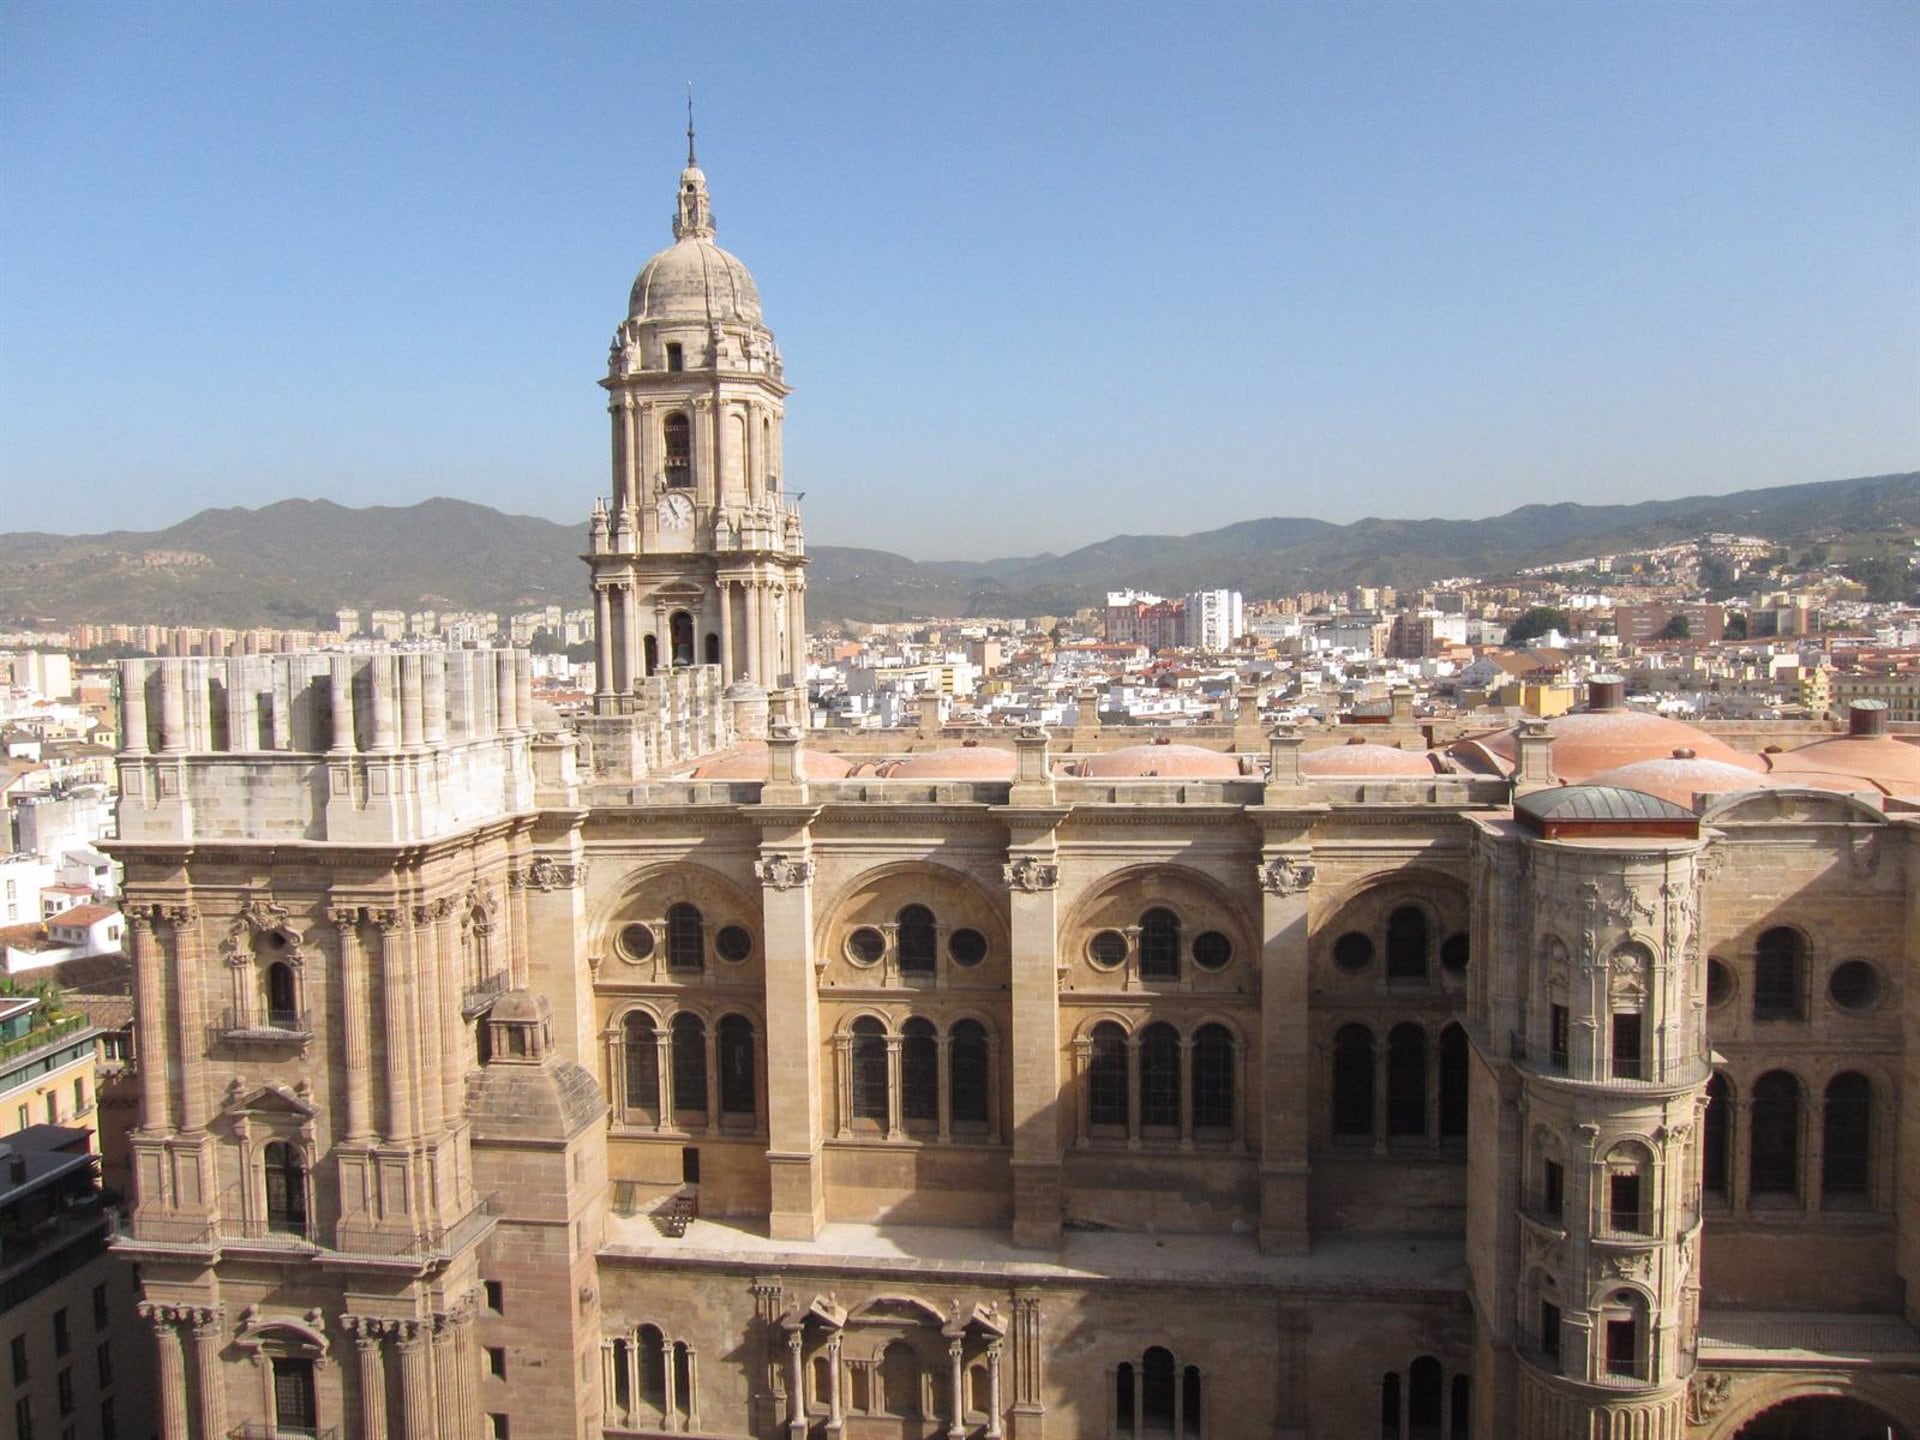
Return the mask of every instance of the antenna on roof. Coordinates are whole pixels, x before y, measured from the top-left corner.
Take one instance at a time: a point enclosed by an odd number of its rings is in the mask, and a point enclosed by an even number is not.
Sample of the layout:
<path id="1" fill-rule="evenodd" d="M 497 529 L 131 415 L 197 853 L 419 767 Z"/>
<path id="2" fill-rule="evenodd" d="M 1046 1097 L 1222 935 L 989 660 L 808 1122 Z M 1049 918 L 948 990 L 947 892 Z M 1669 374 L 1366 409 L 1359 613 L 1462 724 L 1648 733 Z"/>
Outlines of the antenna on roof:
<path id="1" fill-rule="evenodd" d="M 687 106 L 688 124 L 687 129 L 688 147 L 687 168 L 696 168 L 694 115 L 693 110 L 693 86 L 691 80 L 687 84 Z"/>

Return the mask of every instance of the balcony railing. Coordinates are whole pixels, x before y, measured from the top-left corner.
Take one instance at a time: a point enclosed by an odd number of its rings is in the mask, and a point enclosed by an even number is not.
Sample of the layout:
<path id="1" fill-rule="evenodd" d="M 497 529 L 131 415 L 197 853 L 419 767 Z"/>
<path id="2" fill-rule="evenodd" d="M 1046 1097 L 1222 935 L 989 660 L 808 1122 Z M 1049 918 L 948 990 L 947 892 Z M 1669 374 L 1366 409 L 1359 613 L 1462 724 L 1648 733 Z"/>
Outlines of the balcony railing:
<path id="1" fill-rule="evenodd" d="M 472 1018 L 486 1010 L 495 1000 L 509 988 L 510 976 L 504 972 L 497 972 L 484 978 L 476 984 L 465 987 L 462 992 L 462 1013 L 464 1018 Z"/>
<path id="2" fill-rule="evenodd" d="M 1599 1073 L 1587 1077 L 1571 1073 L 1570 1056 L 1566 1051 L 1530 1044 L 1526 1036 L 1518 1031 L 1510 1031 L 1510 1054 L 1514 1062 L 1538 1074 L 1572 1080 L 1579 1083 L 1633 1089 L 1667 1088 L 1704 1082 L 1710 1074 L 1711 1063 L 1703 1057 L 1691 1057 L 1664 1064 L 1649 1064 L 1635 1060 L 1633 1067 L 1638 1073 L 1631 1075 Z"/>
<path id="3" fill-rule="evenodd" d="M 215 1039 L 231 1043 L 274 1044 L 304 1043 L 313 1037 L 312 1015 L 307 1011 L 270 1010 L 260 1015 L 243 1015 L 228 1009 L 213 1030 Z"/>
<path id="4" fill-rule="evenodd" d="M 310 1426 L 289 1425 L 267 1422 L 247 1421 L 227 1431 L 227 1440 L 338 1440 L 338 1427 L 319 1428 Z"/>

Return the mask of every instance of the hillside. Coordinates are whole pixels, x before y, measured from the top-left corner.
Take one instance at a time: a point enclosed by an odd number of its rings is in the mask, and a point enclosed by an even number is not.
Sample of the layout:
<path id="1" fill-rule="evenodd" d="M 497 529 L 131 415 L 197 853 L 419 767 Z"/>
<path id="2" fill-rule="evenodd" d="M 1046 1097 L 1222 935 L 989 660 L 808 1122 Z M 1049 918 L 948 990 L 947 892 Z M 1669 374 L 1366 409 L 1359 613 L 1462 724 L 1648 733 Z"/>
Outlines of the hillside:
<path id="1" fill-rule="evenodd" d="M 1119 535 L 1069 552 L 977 562 L 919 562 L 882 550 L 815 546 L 808 578 L 812 618 L 887 620 L 922 614 L 1054 614 L 1098 602 L 1108 588 L 1136 587 L 1174 594 L 1204 586 L 1237 588 L 1254 597 L 1359 583 L 1409 584 L 1459 574 L 1491 576 L 1560 558 L 1653 546 L 1716 530 L 1754 534 L 1792 545 L 1920 533 L 1920 472 L 1614 506 L 1531 505 L 1481 520 L 1369 518 L 1343 526 L 1306 518 L 1264 518 L 1188 535 Z M 172 624 L 308 626 L 340 607 L 520 610 L 556 602 L 575 609 L 586 605 L 585 526 L 567 526 L 440 497 L 411 506 L 352 509 L 322 500 L 285 500 L 256 509 L 209 509 L 165 530 L 92 535 L 0 534 L 0 623 L 138 620 Z"/>

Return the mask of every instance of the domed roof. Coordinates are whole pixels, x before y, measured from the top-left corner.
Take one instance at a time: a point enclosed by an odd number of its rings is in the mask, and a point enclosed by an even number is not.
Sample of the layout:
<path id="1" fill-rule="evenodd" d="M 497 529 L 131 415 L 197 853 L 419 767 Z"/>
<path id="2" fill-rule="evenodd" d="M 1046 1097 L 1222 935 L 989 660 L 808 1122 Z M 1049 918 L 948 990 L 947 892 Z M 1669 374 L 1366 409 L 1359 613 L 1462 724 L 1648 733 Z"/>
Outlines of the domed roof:
<path id="1" fill-rule="evenodd" d="M 1687 751 L 1661 759 L 1640 760 L 1589 775 L 1586 785 L 1615 787 L 1656 797 L 1684 806 L 1690 806 L 1695 795 L 1733 793 L 1767 786 L 1770 777 L 1715 759 L 1703 759 Z"/>
<path id="2" fill-rule="evenodd" d="M 1670 758 L 1676 749 L 1691 749 L 1697 758 L 1712 760 L 1754 772 L 1765 770 L 1763 762 L 1686 723 L 1653 713 L 1611 706 L 1561 715 L 1547 722 L 1552 741 L 1550 763 L 1553 774 L 1564 783 L 1577 784 L 1596 774 L 1642 760 Z M 1458 742 L 1449 751 L 1474 768 L 1510 774 L 1516 767 L 1518 727 Z"/>
<path id="3" fill-rule="evenodd" d="M 982 745 L 967 745 L 919 752 L 876 764 L 874 774 L 883 779 L 963 779 L 1012 780 L 1016 769 L 1016 755 L 1010 750 Z"/>
<path id="4" fill-rule="evenodd" d="M 1850 787 L 1862 790 L 1877 789 L 1889 794 L 1920 795 L 1920 747 L 1885 734 L 1879 735 L 1847 735 L 1819 741 L 1767 757 L 1774 775 L 1789 783 L 1818 784 L 1824 778 L 1861 782 Z"/>
<path id="5" fill-rule="evenodd" d="M 1158 741 L 1090 755 L 1069 767 L 1072 773 L 1088 778 L 1139 778 L 1162 777 L 1212 778 L 1239 777 L 1245 773 L 1239 756 L 1195 746 Z"/>
<path id="6" fill-rule="evenodd" d="M 705 235 L 687 234 L 649 259 L 639 272 L 630 293 L 629 318 L 646 321 L 681 320 L 701 323 L 729 321 L 763 325 L 761 304 L 756 285 L 744 264 Z"/>
<path id="7" fill-rule="evenodd" d="M 1427 752 L 1404 750 L 1394 746 L 1361 740 L 1356 736 L 1345 744 L 1304 751 L 1299 756 L 1301 774 L 1309 776 L 1376 776 L 1413 775 L 1431 777 L 1437 772 Z"/>
<path id="8" fill-rule="evenodd" d="M 699 780 L 765 781 L 768 777 L 768 749 L 765 740 L 746 740 L 698 765 L 692 772 L 692 778 Z M 802 779 L 825 780 L 841 778 L 850 772 L 852 765 L 834 753 L 803 748 L 796 753 L 796 767 Z"/>

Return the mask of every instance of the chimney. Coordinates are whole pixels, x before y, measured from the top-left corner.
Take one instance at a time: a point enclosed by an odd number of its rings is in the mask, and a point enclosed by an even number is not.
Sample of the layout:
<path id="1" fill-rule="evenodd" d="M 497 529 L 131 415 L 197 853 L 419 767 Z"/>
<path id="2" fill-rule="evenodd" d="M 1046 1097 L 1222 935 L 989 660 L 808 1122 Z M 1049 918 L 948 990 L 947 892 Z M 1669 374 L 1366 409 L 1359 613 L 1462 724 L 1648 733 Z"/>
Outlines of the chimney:
<path id="1" fill-rule="evenodd" d="M 1552 734 L 1548 721 L 1530 719 L 1522 721 L 1516 741 L 1516 767 L 1513 779 L 1517 787 L 1534 788 L 1552 784 L 1551 753 Z"/>
<path id="2" fill-rule="evenodd" d="M 1887 706 L 1884 701 L 1869 699 L 1853 700 L 1849 705 L 1848 720 L 1848 734 L 1852 737 L 1882 737 L 1888 734 Z"/>

